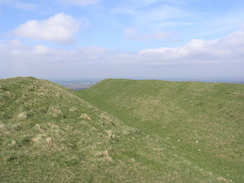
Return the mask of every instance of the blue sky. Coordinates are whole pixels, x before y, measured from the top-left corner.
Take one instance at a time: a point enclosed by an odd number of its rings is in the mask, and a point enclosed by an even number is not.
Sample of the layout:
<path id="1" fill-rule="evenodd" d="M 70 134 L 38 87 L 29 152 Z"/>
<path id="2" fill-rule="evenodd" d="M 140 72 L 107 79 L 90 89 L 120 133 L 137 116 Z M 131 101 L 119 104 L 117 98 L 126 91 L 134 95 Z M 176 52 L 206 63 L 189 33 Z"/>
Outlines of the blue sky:
<path id="1" fill-rule="evenodd" d="M 132 78 L 179 79 L 244 79 L 244 0 L 238 0 L 229 1 L 219 0 L 112 0 L 55 0 L 51 1 L 39 0 L 0 0 L 0 78 L 20 76 L 31 76 L 48 79 L 73 79 L 96 78 Z"/>

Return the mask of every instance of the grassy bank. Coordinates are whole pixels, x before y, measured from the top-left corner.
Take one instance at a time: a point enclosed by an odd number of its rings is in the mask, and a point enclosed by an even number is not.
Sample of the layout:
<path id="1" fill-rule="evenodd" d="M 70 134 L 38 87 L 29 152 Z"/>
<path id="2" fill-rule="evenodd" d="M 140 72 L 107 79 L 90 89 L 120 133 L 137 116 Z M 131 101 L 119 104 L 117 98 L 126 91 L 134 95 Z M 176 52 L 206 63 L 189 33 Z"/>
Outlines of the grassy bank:
<path id="1" fill-rule="evenodd" d="M 177 152 L 178 156 L 183 156 L 195 163 L 202 168 L 220 175 L 235 182 L 242 182 L 244 178 L 242 173 L 244 170 L 243 154 L 244 150 L 243 146 L 244 118 L 244 85 L 237 84 L 215 83 L 191 82 L 174 82 L 150 80 L 137 81 L 135 80 L 111 80 L 105 80 L 84 91 L 77 92 L 77 95 L 94 105 L 105 111 L 108 111 L 129 126 L 138 128 L 143 132 L 153 137 L 160 139 L 162 143 L 170 142 Z"/>

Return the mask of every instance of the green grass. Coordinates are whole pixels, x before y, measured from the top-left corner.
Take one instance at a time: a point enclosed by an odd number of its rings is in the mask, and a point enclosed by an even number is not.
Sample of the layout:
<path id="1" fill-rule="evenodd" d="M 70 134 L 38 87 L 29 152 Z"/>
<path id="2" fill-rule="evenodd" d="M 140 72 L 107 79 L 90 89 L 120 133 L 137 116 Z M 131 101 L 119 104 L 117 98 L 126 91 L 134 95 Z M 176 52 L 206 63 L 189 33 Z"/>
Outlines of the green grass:
<path id="1" fill-rule="evenodd" d="M 188 83 L 153 81 L 111 80 L 102 81 L 88 90 L 77 92 L 69 90 L 50 82 L 33 78 L 13 78 L 0 80 L 0 182 L 134 182 L 239 182 L 243 182 L 244 178 L 241 173 L 243 169 L 243 85 L 199 83 Z"/>
<path id="2" fill-rule="evenodd" d="M 94 105 L 116 116 L 128 126 L 135 127 L 154 138 L 159 138 L 163 143 L 170 142 L 176 150 L 178 157 L 183 155 L 191 162 L 193 162 L 203 169 L 220 175 L 235 182 L 243 182 L 244 163 L 243 159 L 244 145 L 244 85 L 237 84 L 215 83 L 189 82 L 173 82 L 150 80 L 137 81 L 133 80 L 110 80 L 105 80 L 86 90 L 77 92 L 77 95 Z"/>

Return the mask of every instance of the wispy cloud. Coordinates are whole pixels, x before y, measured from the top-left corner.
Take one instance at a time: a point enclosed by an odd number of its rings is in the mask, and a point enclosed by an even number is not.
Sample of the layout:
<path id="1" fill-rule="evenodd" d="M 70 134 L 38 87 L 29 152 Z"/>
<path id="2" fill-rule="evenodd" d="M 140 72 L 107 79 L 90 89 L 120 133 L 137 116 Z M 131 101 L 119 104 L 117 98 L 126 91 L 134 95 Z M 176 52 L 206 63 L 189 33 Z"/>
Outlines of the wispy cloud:
<path id="1" fill-rule="evenodd" d="M 8 4 L 14 7 L 14 8 L 28 10 L 34 10 L 36 9 L 36 5 L 33 3 L 28 3 L 21 1 L 23 2 L 16 0 L 0 0 L 0 4 Z"/>
<path id="2" fill-rule="evenodd" d="M 201 35 L 210 35 L 217 34 L 217 35 L 223 32 L 231 32 L 235 30 L 242 29 L 243 29 L 242 26 L 244 21 L 244 17 L 243 13 L 236 10 L 235 12 L 232 11 L 224 15 L 213 17 L 211 19 L 199 22 L 198 21 L 198 25 L 195 29 L 196 33 L 196 36 Z M 205 15 L 198 15 L 203 17 Z"/>
<path id="3" fill-rule="evenodd" d="M 102 0 L 59 0 L 57 1 L 62 2 L 68 4 L 78 5 L 82 7 L 90 5 L 93 5 L 98 3 Z"/>
<path id="4" fill-rule="evenodd" d="M 133 10 L 133 11 L 142 9 L 148 7 L 153 7 L 160 5 L 159 7 L 161 7 L 163 5 L 173 6 L 185 4 L 196 1 L 201 1 L 199 0 L 139 0 L 141 1 L 135 0 L 128 0 L 126 1 L 121 1 L 123 2 L 117 10 L 121 10 L 123 9 L 125 10 L 121 12 L 131 12 L 127 10 Z"/>
<path id="5" fill-rule="evenodd" d="M 59 13 L 55 15 L 46 20 L 40 20 L 42 21 L 34 20 L 30 20 L 18 26 L 13 32 L 14 35 L 18 37 L 28 38 L 33 39 L 39 40 L 50 41 L 56 43 L 69 43 L 73 41 L 74 41 L 74 37 L 75 35 L 79 30 L 80 25 L 80 21 L 77 20 L 70 16 L 63 13 Z"/>
<path id="6" fill-rule="evenodd" d="M 121 3 L 113 9 L 113 13 L 123 14 L 130 17 L 128 25 L 135 27 L 139 30 L 148 30 L 151 32 L 171 32 L 177 33 L 180 38 L 184 39 L 184 41 L 194 37 L 197 38 L 205 38 L 211 36 L 225 35 L 229 33 L 237 30 L 243 23 L 243 8 L 232 8 L 236 5 L 233 4 L 233 7 L 223 7 L 227 10 L 221 10 L 222 5 L 219 5 L 218 12 L 214 11 L 217 2 L 211 3 L 211 5 L 209 1 L 195 0 L 145 0 L 141 1 L 132 0 Z M 213 6 L 210 10 L 206 7 Z"/>
<path id="7" fill-rule="evenodd" d="M 168 38 L 172 37 L 172 33 L 166 32 L 158 32 L 146 33 L 142 33 L 138 32 L 138 30 L 132 27 L 129 27 L 125 29 L 124 32 L 125 35 L 128 39 L 138 41 L 147 42 L 152 41 L 156 41 L 166 39 L 170 39 Z"/>
<path id="8" fill-rule="evenodd" d="M 191 25 L 196 23 L 191 18 L 192 14 L 184 10 L 184 9 L 166 1 L 153 0 L 135 1 L 131 0 L 131 4 L 128 2 L 122 4 L 116 8 L 113 9 L 113 13 L 122 14 L 129 17 L 130 21 L 129 20 L 128 26 L 133 27 L 138 30 L 141 30 L 141 32 L 152 32 L 147 35 L 142 35 L 142 33 L 138 33 L 136 36 L 136 31 L 132 31 L 131 29 L 126 28 L 124 32 L 126 36 L 132 40 L 137 40 L 145 38 L 150 40 L 150 39 L 154 40 L 158 38 L 161 39 L 172 36 L 172 32 L 177 32 L 172 30 L 173 28 L 184 25 Z"/>
<path id="9" fill-rule="evenodd" d="M 154 1 L 150 0 L 152 1 L 138 1 L 134 2 L 131 4 L 127 2 L 128 3 L 121 4 L 116 8 L 113 9 L 114 12 L 126 14 L 131 15 L 134 19 L 134 20 L 139 22 L 137 23 L 144 23 L 151 22 L 168 20 L 169 19 L 178 17 L 182 18 L 186 16 L 189 16 L 189 13 L 188 13 L 181 8 L 168 4 L 161 3 L 157 4 L 154 4 L 154 2 L 160 2 L 156 0 Z"/>

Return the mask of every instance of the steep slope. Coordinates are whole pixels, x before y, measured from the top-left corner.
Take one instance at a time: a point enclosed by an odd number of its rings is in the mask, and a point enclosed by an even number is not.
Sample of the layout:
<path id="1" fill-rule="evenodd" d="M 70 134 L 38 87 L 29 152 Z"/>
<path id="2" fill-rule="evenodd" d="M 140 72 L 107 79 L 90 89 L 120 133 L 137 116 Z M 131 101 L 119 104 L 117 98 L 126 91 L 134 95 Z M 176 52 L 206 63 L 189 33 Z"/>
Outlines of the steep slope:
<path id="1" fill-rule="evenodd" d="M 244 145 L 244 85 L 219 83 L 183 82 L 173 82 L 150 80 L 137 81 L 133 80 L 117 80 L 107 79 L 86 90 L 77 92 L 80 97 L 105 111 L 109 112 L 131 127 L 135 127 L 139 129 L 144 133 L 156 138 L 160 139 L 162 143 L 171 143 L 176 150 L 178 157 L 184 155 L 189 161 L 194 162 L 203 169 L 219 174 L 228 179 L 228 178 L 235 182 L 243 182 L 244 163 L 243 159 Z"/>
<path id="2" fill-rule="evenodd" d="M 116 118 L 95 107 L 74 95 L 73 92 L 50 82 L 33 78 L 15 78 L 11 79 L 0 80 L 0 178 L 1 182 L 212 182 L 231 181 L 228 176 L 209 171 L 199 166 L 195 163 L 187 158 L 184 154 L 180 154 L 173 143 L 169 141 L 161 141 L 161 138 L 153 137 L 136 128 L 128 126 Z"/>

